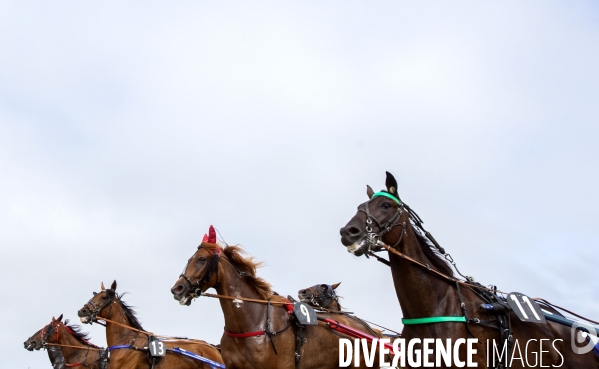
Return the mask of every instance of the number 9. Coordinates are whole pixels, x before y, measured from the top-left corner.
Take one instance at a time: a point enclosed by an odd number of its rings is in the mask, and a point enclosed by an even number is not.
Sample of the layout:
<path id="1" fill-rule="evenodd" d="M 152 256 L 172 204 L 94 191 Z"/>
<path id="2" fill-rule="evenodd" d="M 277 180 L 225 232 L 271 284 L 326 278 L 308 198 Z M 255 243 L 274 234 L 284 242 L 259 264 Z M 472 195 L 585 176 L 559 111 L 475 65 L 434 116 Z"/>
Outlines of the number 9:
<path id="1" fill-rule="evenodd" d="M 300 310 L 302 314 L 306 316 L 307 322 L 310 323 L 310 317 L 309 312 L 305 305 L 302 304 L 300 307 Z"/>

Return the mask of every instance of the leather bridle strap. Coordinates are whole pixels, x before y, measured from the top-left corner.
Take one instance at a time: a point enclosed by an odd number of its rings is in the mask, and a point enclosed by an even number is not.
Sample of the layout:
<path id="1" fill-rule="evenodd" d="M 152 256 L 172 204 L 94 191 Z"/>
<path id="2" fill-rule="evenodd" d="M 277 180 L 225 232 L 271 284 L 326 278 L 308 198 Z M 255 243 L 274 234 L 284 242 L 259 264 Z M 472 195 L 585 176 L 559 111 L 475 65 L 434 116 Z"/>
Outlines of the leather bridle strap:
<path id="1" fill-rule="evenodd" d="M 218 276 L 218 266 L 219 260 L 222 254 L 222 249 L 217 246 L 214 250 L 206 249 L 212 255 L 218 258 L 215 260 L 211 258 L 208 262 L 206 273 L 204 275 L 198 282 L 194 282 L 184 273 L 192 258 L 189 259 L 180 277 L 184 278 L 189 285 L 190 291 L 194 295 L 199 296 L 201 295 L 204 284 L 210 280 L 215 272 L 217 273 L 217 284 L 219 283 Z M 204 248 L 202 244 L 198 246 L 198 249 Z"/>
<path id="2" fill-rule="evenodd" d="M 56 336 L 55 339 L 56 342 L 60 341 L 59 340 L 58 323 L 55 323 L 51 322 L 43 328 L 41 332 L 41 336 L 42 342 L 41 341 L 42 346 L 50 345 L 46 342 L 49 337 L 51 333 L 47 335 L 49 336 L 47 338 L 45 335 L 45 330 L 50 326 L 52 326 L 54 328 Z"/>

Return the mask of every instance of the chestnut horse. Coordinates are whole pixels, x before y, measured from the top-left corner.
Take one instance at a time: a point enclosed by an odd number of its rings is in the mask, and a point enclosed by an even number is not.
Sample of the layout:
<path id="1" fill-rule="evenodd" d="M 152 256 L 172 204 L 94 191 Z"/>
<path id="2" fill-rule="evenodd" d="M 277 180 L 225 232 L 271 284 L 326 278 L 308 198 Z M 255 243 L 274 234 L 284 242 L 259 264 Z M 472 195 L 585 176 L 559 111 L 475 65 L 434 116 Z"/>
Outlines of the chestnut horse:
<path id="1" fill-rule="evenodd" d="M 219 247 L 216 243 L 202 242 L 195 253 L 189 260 L 182 274 L 171 290 L 175 299 L 184 305 L 190 305 L 193 298 L 198 297 L 209 288 L 215 288 L 219 296 L 225 322 L 224 334 L 221 339 L 221 348 L 227 369 L 288 369 L 297 368 L 306 369 L 339 368 L 339 339 L 348 337 L 330 329 L 320 321 L 318 325 L 307 325 L 301 330 L 299 342 L 299 359 L 296 364 L 296 336 L 298 329 L 289 310 L 289 301 L 273 292 L 269 283 L 256 275 L 256 268 L 260 265 L 251 258 L 242 257 L 243 250 L 237 246 Z M 343 324 L 365 332 L 370 332 L 369 328 L 352 319 L 340 314 L 319 314 L 319 316 L 329 317 Z M 372 367 L 365 364 L 363 351 L 360 355 L 360 368 Z M 374 357 L 378 365 L 378 344 Z"/>
<path id="2" fill-rule="evenodd" d="M 45 348 L 49 350 L 49 354 L 57 349 L 61 356 L 54 354 L 50 358 L 54 368 L 62 368 L 78 366 L 84 366 L 90 369 L 102 369 L 106 368 L 106 361 L 107 357 L 105 349 L 97 346 L 88 341 L 88 334 L 81 331 L 80 327 L 76 325 L 69 325 L 68 319 L 62 322 L 62 314 L 57 319 L 53 317 L 50 323 L 41 329 L 28 340 L 29 344 L 30 350 Z"/>
<path id="3" fill-rule="evenodd" d="M 450 256 L 443 257 L 444 251 L 429 233 L 422 228 L 420 218 L 398 197 L 396 179 L 387 171 L 386 190 L 376 193 L 367 185 L 368 201 L 360 205 L 357 213 L 340 231 L 342 244 L 355 255 L 373 255 L 371 250 L 378 251 L 384 245 L 389 248 L 388 255 L 393 281 L 404 319 L 403 337 L 407 343 L 410 339 L 423 338 L 455 339 L 472 337 L 478 339 L 477 352 L 473 360 L 481 368 L 494 367 L 491 363 L 495 356 L 492 350 L 487 354 L 487 343 L 494 340 L 501 348 L 505 338 L 509 338 L 508 352 L 512 361 L 512 368 L 529 368 L 542 360 L 542 366 L 583 369 L 597 369 L 598 364 L 592 353 L 578 354 L 572 350 L 571 328 L 548 321 L 544 324 L 521 322 L 513 312 L 494 313 L 481 309 L 481 304 L 489 303 L 488 299 L 504 300 L 497 294 L 470 280 L 459 284 L 448 261 L 453 262 Z M 465 345 L 461 345 L 459 357 L 463 361 L 466 356 Z M 434 318 L 421 325 L 422 320 L 410 320 L 417 318 Z M 455 319 L 451 322 L 439 322 L 440 317 Z"/>
<path id="4" fill-rule="evenodd" d="M 203 341 L 176 339 L 170 340 L 161 338 L 166 347 L 166 355 L 158 360 L 150 357 L 147 349 L 149 341 L 149 336 L 143 329 L 133 309 L 122 300 L 122 296 L 116 293 L 117 282 L 115 280 L 110 289 L 105 289 L 102 283 L 101 292 L 97 293 L 78 311 L 78 315 L 83 323 L 91 323 L 97 320 L 106 320 L 106 338 L 110 355 L 110 368 L 147 369 L 152 366 L 150 361 L 154 361 L 154 368 L 209 369 L 210 365 L 177 353 L 169 352 L 176 347 L 191 352 L 218 363 L 222 363 L 222 358 L 217 348 Z"/>
<path id="5" fill-rule="evenodd" d="M 341 282 L 332 285 L 324 284 L 318 284 L 308 288 L 302 289 L 298 291 L 298 297 L 300 301 L 308 304 L 315 308 L 322 308 L 334 311 L 341 311 L 342 308 L 339 302 L 339 297 L 336 293 L 336 289 L 340 284 Z"/>

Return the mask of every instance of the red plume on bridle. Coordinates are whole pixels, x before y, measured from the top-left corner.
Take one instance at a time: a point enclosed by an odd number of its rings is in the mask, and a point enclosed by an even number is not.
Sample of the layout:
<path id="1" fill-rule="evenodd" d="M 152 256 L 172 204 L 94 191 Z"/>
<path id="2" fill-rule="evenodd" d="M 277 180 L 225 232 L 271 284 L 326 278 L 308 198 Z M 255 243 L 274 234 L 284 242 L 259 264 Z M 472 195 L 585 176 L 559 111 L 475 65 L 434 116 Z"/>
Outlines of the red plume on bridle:
<path id="1" fill-rule="evenodd" d="M 208 234 L 205 234 L 202 240 L 202 243 L 210 243 L 214 244 L 217 243 L 216 237 L 216 233 L 214 227 L 211 225 L 209 228 Z"/>

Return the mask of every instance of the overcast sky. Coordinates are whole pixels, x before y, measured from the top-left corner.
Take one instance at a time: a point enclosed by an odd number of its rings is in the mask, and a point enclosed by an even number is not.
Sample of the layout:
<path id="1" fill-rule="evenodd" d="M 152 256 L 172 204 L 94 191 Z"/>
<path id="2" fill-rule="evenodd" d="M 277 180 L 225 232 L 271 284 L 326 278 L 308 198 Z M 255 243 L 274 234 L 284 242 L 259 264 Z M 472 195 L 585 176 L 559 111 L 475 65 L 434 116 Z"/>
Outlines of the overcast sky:
<path id="1" fill-rule="evenodd" d="M 0 276 L 0 354 L 6 368 L 49 368 L 47 354 L 25 352 L 21 342 L 61 313 L 75 321 L 77 311 L 104 282 L 118 281 L 118 289 L 137 310 L 145 328 L 154 332 L 199 338 L 218 344 L 224 322 L 218 301 L 202 297 L 189 307 L 180 307 L 169 291 L 210 224 L 214 224 L 229 244 L 239 244 L 267 266 L 259 271 L 284 296 L 313 284 L 339 282 L 343 305 L 364 318 L 401 330 L 401 315 L 387 266 L 346 253 L 338 233 L 366 198 L 366 184 L 383 189 L 386 169 L 397 177 L 401 198 L 423 217 L 425 226 L 454 258 L 462 271 L 484 284 L 540 297 L 599 320 L 599 194 L 599 69 L 599 6 L 596 1 L 409 2 L 306 1 L 298 2 L 129 2 L 125 4 L 86 1 L 38 2 L 4 1 L 0 8 Z M 95 343 L 105 346 L 104 329 L 96 325 L 90 328 Z"/>

